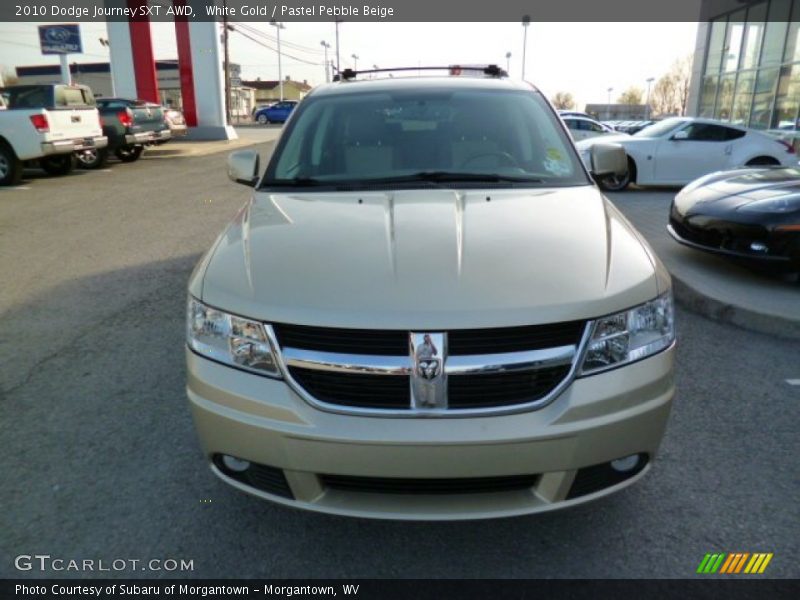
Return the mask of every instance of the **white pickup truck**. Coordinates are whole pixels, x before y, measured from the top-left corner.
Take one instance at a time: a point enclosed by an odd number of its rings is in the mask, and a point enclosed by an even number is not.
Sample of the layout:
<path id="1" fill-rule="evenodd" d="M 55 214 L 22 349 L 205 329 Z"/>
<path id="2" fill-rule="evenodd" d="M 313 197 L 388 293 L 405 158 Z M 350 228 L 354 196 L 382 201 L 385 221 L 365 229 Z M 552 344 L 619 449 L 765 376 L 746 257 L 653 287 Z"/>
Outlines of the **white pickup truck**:
<path id="1" fill-rule="evenodd" d="M 75 165 L 75 153 L 91 149 L 104 148 L 108 142 L 102 131 L 99 115 L 91 89 L 81 85 L 47 84 L 43 85 L 21 85 L 6 87 L 3 92 L 7 109 L 0 111 L 0 185 L 14 185 L 19 183 L 26 162 L 36 160 L 47 173 L 59 175 L 69 173 Z"/>

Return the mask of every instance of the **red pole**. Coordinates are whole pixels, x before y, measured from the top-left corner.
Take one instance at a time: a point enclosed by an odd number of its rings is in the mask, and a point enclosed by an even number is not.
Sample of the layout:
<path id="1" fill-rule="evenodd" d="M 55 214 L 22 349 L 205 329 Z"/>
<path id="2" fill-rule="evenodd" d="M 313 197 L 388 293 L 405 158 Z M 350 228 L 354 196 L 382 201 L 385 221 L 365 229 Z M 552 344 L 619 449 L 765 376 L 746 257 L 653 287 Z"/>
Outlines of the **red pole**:
<path id="1" fill-rule="evenodd" d="M 189 23 L 188 18 L 176 14 L 174 19 L 176 36 L 183 112 L 187 126 L 195 128 L 198 124 L 197 111 L 194 85 Z M 173 6 L 186 6 L 186 0 L 173 0 Z"/>
<path id="2" fill-rule="evenodd" d="M 129 21 L 132 54 L 137 93 L 138 98 L 159 104 L 161 103 L 156 72 L 150 27 L 150 21 L 148 16 L 141 16 Z M 127 0 L 128 7 L 139 8 L 148 4 L 147 0 Z"/>

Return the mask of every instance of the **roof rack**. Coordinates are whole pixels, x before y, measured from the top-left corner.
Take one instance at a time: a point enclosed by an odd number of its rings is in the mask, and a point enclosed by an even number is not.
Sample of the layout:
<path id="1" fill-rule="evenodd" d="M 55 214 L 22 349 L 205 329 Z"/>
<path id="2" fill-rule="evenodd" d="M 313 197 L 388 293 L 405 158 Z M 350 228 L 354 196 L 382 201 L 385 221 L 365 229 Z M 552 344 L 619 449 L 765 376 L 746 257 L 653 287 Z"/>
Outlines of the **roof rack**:
<path id="1" fill-rule="evenodd" d="M 428 66 L 418 67 L 381 68 L 366 70 L 355 70 L 347 68 L 334 75 L 333 81 L 338 81 L 342 80 L 346 81 L 356 79 L 358 75 L 379 73 L 413 71 L 439 71 L 443 70 L 447 71 L 452 75 L 461 75 L 462 72 L 467 71 L 478 72 L 490 77 L 508 77 L 507 72 L 498 66 L 493 64 L 483 66 L 469 65 Z"/>

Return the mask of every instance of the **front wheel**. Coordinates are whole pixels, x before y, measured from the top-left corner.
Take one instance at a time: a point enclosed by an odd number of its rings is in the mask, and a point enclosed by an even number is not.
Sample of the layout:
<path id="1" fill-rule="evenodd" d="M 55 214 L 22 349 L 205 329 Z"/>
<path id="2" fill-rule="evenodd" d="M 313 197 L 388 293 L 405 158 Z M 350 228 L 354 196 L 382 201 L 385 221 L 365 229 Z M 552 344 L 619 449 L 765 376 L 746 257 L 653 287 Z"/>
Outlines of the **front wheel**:
<path id="1" fill-rule="evenodd" d="M 22 177 L 23 163 L 17 157 L 11 148 L 4 143 L 0 143 L 0 186 L 16 185 L 20 183 Z"/>
<path id="2" fill-rule="evenodd" d="M 76 164 L 75 155 L 71 154 L 65 154 L 46 157 L 40 160 L 40 165 L 44 171 L 51 175 L 61 176 L 69 174 L 74 168 Z"/>
<path id="3" fill-rule="evenodd" d="M 129 163 L 134 162 L 139 159 L 143 151 L 143 146 L 124 146 L 119 148 L 115 152 L 115 154 L 120 161 Z"/>
<path id="4" fill-rule="evenodd" d="M 264 125 L 268 123 L 268 120 L 266 116 L 262 114 L 257 117 L 257 120 L 259 124 Z"/>
<path id="5" fill-rule="evenodd" d="M 601 188 L 606 191 L 616 192 L 624 190 L 631 182 L 630 168 L 623 176 L 615 175 L 611 175 L 605 176 L 599 179 L 598 182 Z"/>
<path id="6" fill-rule="evenodd" d="M 108 152 L 104 149 L 92 149 L 77 153 L 77 159 L 79 167 L 86 169 L 98 169 L 104 167 L 108 159 Z"/>

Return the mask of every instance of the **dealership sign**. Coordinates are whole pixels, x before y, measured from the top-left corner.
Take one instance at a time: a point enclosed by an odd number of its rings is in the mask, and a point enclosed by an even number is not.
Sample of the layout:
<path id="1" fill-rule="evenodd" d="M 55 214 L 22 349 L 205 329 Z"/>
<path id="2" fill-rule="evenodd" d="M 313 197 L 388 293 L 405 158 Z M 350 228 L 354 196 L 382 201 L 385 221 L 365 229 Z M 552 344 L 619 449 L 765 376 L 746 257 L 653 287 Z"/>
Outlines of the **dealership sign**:
<path id="1" fill-rule="evenodd" d="M 61 24 L 59 25 L 45 25 L 39 26 L 39 35 L 41 50 L 43 54 L 59 54 L 82 53 L 82 48 L 79 24 Z"/>

